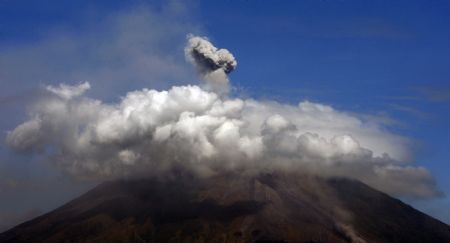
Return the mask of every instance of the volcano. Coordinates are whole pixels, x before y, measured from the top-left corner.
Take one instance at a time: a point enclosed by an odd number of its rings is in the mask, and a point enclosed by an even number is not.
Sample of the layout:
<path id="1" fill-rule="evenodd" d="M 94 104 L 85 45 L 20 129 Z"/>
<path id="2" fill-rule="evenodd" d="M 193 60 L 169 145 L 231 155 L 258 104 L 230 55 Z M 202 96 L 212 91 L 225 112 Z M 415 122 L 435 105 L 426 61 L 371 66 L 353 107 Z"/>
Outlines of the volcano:
<path id="1" fill-rule="evenodd" d="M 397 199 L 393 198 L 358 181 L 342 178 L 329 178 L 293 173 L 261 173 L 250 176 L 231 174 L 200 179 L 195 177 L 181 175 L 171 179 L 160 180 L 154 179 L 122 180 L 106 182 L 55 210 L 10 229 L 0 235 L 0 242 L 290 242 L 450 242 L 450 227 L 443 223 L 418 211 Z"/>

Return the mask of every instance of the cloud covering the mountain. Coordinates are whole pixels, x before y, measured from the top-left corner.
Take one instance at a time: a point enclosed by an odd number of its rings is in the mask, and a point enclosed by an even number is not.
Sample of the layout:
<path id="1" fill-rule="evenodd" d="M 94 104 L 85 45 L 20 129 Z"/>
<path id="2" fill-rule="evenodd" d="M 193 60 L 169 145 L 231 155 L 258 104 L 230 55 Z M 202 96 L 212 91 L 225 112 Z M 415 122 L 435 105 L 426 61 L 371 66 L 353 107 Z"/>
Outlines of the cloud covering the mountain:
<path id="1" fill-rule="evenodd" d="M 187 170 L 199 176 L 208 176 L 232 170 L 241 170 L 246 173 L 276 170 L 294 170 L 326 176 L 341 176 L 358 179 L 378 189 L 396 196 L 428 197 L 438 195 L 433 176 L 424 168 L 409 165 L 408 139 L 386 131 L 382 125 L 375 122 L 365 121 L 352 114 L 336 110 L 330 106 L 306 101 L 300 102 L 297 106 L 268 101 L 262 101 L 224 96 L 195 85 L 175 86 L 167 90 L 146 89 L 129 92 L 117 103 L 107 103 L 86 96 L 82 93 L 90 88 L 90 84 L 86 82 L 75 85 L 45 86 L 45 94 L 32 107 L 29 119 L 8 133 L 7 143 L 17 150 L 37 153 L 48 158 L 61 170 L 78 178 L 102 180 L 122 177 L 153 176 L 163 178 L 180 169 Z"/>

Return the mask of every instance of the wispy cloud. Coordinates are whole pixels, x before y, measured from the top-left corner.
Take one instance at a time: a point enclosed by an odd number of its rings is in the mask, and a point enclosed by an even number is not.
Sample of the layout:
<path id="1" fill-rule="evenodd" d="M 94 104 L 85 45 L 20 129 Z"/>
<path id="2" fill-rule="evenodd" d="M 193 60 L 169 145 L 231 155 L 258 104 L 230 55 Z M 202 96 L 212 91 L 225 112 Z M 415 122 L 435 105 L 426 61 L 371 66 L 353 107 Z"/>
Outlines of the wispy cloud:
<path id="1" fill-rule="evenodd" d="M 426 86 L 422 86 L 420 87 L 416 87 L 415 90 L 425 97 L 427 99 L 430 101 L 435 102 L 445 102 L 450 101 L 450 86 L 444 86 L 438 87 L 434 86 L 430 86 L 424 87 Z"/>
<path id="2" fill-rule="evenodd" d="M 88 80 L 103 88 L 92 92 L 105 96 L 111 94 L 116 94 L 131 87 L 138 88 L 147 86 L 164 87 L 173 82 L 188 82 L 194 75 L 184 60 L 182 49 L 184 45 L 184 37 L 187 32 L 199 33 L 199 27 L 191 23 L 189 15 L 182 5 L 175 2 L 164 7 L 157 12 L 147 5 L 143 4 L 119 11 L 99 19 L 88 21 L 89 25 L 81 26 L 81 30 L 68 29 L 52 31 L 37 41 L 15 44 L 1 44 L 0 67 L 0 82 L 2 87 L 8 86 L 8 90 L 1 88 L 0 97 L 10 97 L 24 90 L 37 83 L 55 84 L 62 81 L 69 82 L 78 82 Z"/>
<path id="3" fill-rule="evenodd" d="M 308 15 L 302 16 L 287 16 L 277 15 L 269 16 L 265 15 L 261 16 L 256 16 L 249 20 L 246 16 L 238 15 L 224 16 L 227 22 L 248 26 L 249 31 L 256 29 L 259 33 L 278 34 L 287 35 L 285 34 L 303 36 L 312 38 L 329 39 L 349 39 L 347 38 L 361 39 L 403 40 L 413 38 L 418 35 L 406 26 L 395 23 L 388 19 L 380 17 L 354 16 L 347 16 L 344 18 L 337 16 L 326 19 L 321 19 L 321 21 L 316 21 Z"/>
<path id="4" fill-rule="evenodd" d="M 433 117 L 433 114 L 426 112 L 423 111 L 417 108 L 410 106 L 398 104 L 397 104 L 394 103 L 389 105 L 391 109 L 392 109 L 406 113 L 413 115 L 415 117 L 422 119 L 429 119 Z"/>

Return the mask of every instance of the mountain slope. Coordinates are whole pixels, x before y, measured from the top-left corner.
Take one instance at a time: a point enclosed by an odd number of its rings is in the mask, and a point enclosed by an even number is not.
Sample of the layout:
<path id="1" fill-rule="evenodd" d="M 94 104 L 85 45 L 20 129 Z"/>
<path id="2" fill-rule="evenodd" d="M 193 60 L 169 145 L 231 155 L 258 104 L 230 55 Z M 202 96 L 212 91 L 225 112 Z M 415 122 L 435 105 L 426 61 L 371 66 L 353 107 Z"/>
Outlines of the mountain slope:
<path id="1" fill-rule="evenodd" d="M 360 182 L 346 179 L 325 179 L 318 177 L 294 174 L 279 173 L 254 176 L 244 176 L 230 175 L 204 179 L 198 179 L 181 176 L 177 179 L 162 181 L 148 179 L 143 180 L 118 181 L 105 183 L 63 206 L 49 213 L 22 224 L 0 235 L 0 242 L 207 242 L 450 242 L 450 227 L 414 209 L 398 200 L 371 188 Z"/>

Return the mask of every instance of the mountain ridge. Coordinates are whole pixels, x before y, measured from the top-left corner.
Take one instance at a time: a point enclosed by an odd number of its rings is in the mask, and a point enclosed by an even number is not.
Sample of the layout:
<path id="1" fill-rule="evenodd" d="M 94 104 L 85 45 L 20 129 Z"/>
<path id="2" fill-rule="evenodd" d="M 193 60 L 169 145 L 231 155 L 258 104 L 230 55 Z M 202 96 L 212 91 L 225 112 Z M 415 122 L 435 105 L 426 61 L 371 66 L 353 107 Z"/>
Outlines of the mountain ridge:
<path id="1" fill-rule="evenodd" d="M 111 181 L 101 184 L 88 192 L 53 211 L 26 222 L 0 234 L 0 242 L 190 242 L 397 242 L 450 242 L 450 227 L 443 223 L 420 212 L 400 201 L 370 187 L 359 181 L 342 178 L 325 178 L 295 173 L 261 173 L 253 176 L 232 174 L 208 178 L 199 178 L 184 176 L 168 180 L 147 179 Z"/>

